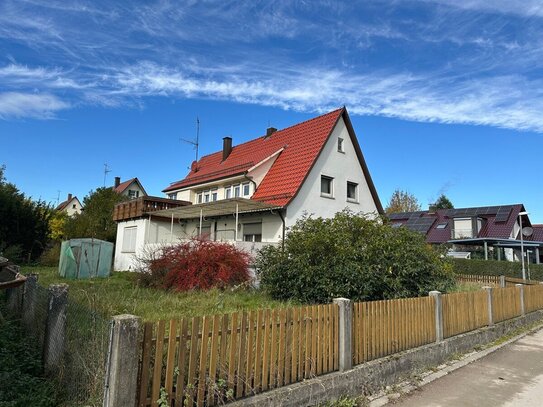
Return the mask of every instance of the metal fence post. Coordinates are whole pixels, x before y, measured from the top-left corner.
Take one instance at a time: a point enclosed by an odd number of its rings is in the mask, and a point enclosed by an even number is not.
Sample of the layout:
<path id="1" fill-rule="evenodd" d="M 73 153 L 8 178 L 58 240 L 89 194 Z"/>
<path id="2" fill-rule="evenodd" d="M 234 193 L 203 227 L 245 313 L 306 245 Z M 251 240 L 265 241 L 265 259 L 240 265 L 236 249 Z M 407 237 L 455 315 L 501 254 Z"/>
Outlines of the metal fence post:
<path id="1" fill-rule="evenodd" d="M 524 285 L 522 284 L 516 284 L 516 286 L 520 291 L 519 296 L 520 298 L 520 302 L 521 316 L 524 316 L 525 314 L 525 309 L 524 290 Z"/>
<path id="2" fill-rule="evenodd" d="M 352 305 L 350 300 L 345 298 L 333 298 L 333 303 L 339 305 L 339 371 L 342 372 L 351 369 L 353 357 L 352 352 L 352 320 L 353 316 L 352 309 Z"/>
<path id="3" fill-rule="evenodd" d="M 139 334 L 140 318 L 132 315 L 119 315 L 114 317 L 111 325 L 110 344 L 110 352 L 108 356 L 108 364 L 106 367 L 106 386 L 104 394 L 103 407 L 136 407 L 137 396 L 139 352 Z"/>
<path id="4" fill-rule="evenodd" d="M 30 332 L 35 330 L 34 323 L 35 325 L 36 311 L 37 294 L 38 284 L 38 274 L 32 274 L 27 275 L 27 279 L 24 285 L 24 289 L 22 310 L 22 319 L 26 329 Z"/>
<path id="5" fill-rule="evenodd" d="M 47 315 L 44 342 L 44 353 L 43 351 L 44 367 L 47 373 L 56 373 L 61 367 L 65 346 L 66 321 L 66 317 L 68 294 L 68 285 L 64 284 L 50 285 L 48 289 Z"/>
<path id="6" fill-rule="evenodd" d="M 436 342 L 440 342 L 444 340 L 443 321 L 442 296 L 441 292 L 437 291 L 430 291 L 429 296 L 433 297 L 435 302 L 435 314 L 436 336 Z"/>
<path id="7" fill-rule="evenodd" d="M 493 311 L 493 304 L 492 299 L 493 291 L 493 287 L 489 286 L 483 286 L 485 287 L 481 287 L 487 292 L 487 296 L 488 320 L 488 325 L 490 326 L 494 324 Z"/>

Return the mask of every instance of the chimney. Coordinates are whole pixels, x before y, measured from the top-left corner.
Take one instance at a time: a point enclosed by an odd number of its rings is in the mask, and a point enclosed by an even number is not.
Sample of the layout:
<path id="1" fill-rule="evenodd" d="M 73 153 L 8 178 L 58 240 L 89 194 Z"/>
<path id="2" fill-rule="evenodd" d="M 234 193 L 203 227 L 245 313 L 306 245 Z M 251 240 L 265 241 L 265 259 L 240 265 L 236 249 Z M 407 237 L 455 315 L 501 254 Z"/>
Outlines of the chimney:
<path id="1" fill-rule="evenodd" d="M 192 161 L 191 167 L 191 171 L 193 172 L 197 172 L 198 171 L 197 162 L 198 161 Z"/>
<path id="2" fill-rule="evenodd" d="M 115 177 L 114 186 L 114 188 L 117 188 L 120 184 L 120 177 Z"/>
<path id="3" fill-rule="evenodd" d="M 266 131 L 266 137 L 269 137 L 270 136 L 277 131 L 277 129 L 273 127 L 268 127 Z"/>
<path id="4" fill-rule="evenodd" d="M 70 193 L 68 193 L 67 200 L 68 202 L 72 200 L 72 194 Z"/>
<path id="5" fill-rule="evenodd" d="M 230 154 L 232 150 L 232 138 L 227 136 L 223 138 L 223 161 L 227 159 Z"/>

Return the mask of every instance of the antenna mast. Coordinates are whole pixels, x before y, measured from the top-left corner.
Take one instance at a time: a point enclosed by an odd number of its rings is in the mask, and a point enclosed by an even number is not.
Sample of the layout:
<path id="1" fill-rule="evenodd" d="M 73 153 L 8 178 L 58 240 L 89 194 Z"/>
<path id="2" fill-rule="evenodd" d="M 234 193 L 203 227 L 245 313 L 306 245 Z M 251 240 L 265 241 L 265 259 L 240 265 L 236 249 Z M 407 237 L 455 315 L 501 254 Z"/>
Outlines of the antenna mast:
<path id="1" fill-rule="evenodd" d="M 196 131 L 196 140 L 190 140 L 182 138 L 179 139 L 182 141 L 188 143 L 194 146 L 195 150 L 195 159 L 196 163 L 198 161 L 199 153 L 199 142 L 200 122 L 198 116 L 196 119 L 197 128 Z"/>
<path id="2" fill-rule="evenodd" d="M 107 163 L 104 163 L 104 182 L 103 186 L 105 187 L 106 183 L 106 177 L 109 172 L 111 172 Z"/>

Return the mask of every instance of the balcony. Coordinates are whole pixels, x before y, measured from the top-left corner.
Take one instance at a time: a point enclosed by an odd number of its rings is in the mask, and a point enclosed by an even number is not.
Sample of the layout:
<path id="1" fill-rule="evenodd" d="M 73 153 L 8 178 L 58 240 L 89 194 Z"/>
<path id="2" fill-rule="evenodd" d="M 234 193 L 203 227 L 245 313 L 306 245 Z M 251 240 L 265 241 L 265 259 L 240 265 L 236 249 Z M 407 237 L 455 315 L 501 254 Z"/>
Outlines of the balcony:
<path id="1" fill-rule="evenodd" d="M 118 222 L 142 217 L 150 213 L 161 210 L 177 208 L 182 206 L 191 205 L 190 202 L 150 196 L 146 196 L 119 203 L 114 207 L 113 216 L 113 220 Z"/>

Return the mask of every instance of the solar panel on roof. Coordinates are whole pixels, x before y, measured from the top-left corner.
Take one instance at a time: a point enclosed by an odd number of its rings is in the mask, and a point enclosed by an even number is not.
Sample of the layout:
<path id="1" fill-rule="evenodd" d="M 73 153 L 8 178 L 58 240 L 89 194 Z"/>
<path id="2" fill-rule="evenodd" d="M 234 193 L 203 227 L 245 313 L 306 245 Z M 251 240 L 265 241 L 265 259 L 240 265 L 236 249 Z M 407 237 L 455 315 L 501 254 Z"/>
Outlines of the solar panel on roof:
<path id="1" fill-rule="evenodd" d="M 497 222 L 504 222 L 508 220 L 511 212 L 512 208 L 511 206 L 508 206 L 504 207 L 500 207 L 497 212 L 495 220 Z"/>

